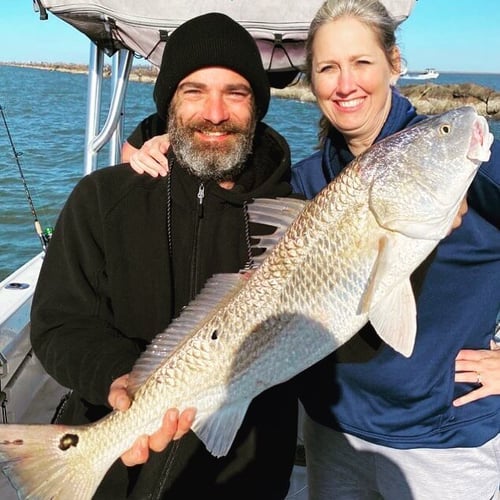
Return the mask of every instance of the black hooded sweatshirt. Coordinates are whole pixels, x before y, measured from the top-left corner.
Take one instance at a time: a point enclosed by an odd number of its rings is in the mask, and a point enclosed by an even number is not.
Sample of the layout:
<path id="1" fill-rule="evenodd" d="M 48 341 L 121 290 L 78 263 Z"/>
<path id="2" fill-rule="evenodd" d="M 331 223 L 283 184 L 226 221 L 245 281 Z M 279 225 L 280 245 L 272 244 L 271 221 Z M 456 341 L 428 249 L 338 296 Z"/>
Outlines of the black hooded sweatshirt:
<path id="1" fill-rule="evenodd" d="M 289 196 L 290 155 L 286 141 L 276 132 L 262 123 L 257 126 L 253 152 L 232 190 L 223 189 L 212 181 L 204 183 L 183 169 L 169 153 L 172 170 L 168 178 L 157 179 L 134 173 L 129 166 L 120 165 L 99 170 L 83 178 L 74 189 L 60 215 L 43 264 L 33 302 L 31 339 L 35 353 L 49 374 L 72 391 L 58 422 L 80 424 L 94 421 L 108 413 L 107 397 L 111 381 L 131 370 L 135 361 L 149 341 L 165 328 L 214 273 L 235 272 L 244 267 L 249 257 L 248 234 L 243 205 L 255 197 Z M 164 453 L 152 453 L 146 465 L 128 468 L 117 459 L 99 487 L 94 499 L 186 499 L 202 497 L 208 499 L 285 498 L 295 453 L 297 422 L 297 399 L 291 382 L 270 389 L 252 401 L 229 455 L 218 459 L 212 456 L 192 432 L 170 445 Z M 250 224 L 250 233 L 256 234 L 254 225 Z"/>

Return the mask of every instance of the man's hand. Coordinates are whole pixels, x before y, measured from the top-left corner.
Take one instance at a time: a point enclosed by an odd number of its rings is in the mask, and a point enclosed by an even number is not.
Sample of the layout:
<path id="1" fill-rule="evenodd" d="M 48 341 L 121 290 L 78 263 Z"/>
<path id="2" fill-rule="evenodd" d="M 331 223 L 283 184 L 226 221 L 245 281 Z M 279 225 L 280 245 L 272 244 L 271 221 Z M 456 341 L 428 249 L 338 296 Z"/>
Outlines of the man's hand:
<path id="1" fill-rule="evenodd" d="M 163 451 L 172 440 L 178 439 L 188 432 L 192 425 L 197 411 L 191 407 L 182 412 L 180 416 L 177 409 L 168 409 L 164 417 L 161 428 L 150 436 L 146 435 L 140 436 L 131 448 L 124 453 L 121 457 L 124 464 L 128 466 L 132 466 L 146 462 L 149 457 L 149 449 L 158 452 Z M 116 411 L 125 411 L 130 407 L 131 401 L 127 391 L 127 387 L 129 375 L 125 374 L 114 381 L 111 385 L 108 397 L 108 401 L 111 407 Z"/>

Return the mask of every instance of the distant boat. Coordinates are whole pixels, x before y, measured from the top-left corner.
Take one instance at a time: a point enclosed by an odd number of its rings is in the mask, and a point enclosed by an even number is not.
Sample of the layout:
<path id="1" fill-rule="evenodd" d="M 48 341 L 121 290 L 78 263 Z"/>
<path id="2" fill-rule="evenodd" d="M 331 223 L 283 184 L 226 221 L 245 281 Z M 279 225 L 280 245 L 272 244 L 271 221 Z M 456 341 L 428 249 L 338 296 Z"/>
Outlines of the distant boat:
<path id="1" fill-rule="evenodd" d="M 414 79 L 419 80 L 430 79 L 434 79 L 439 77 L 439 72 L 432 68 L 426 68 L 425 71 L 417 73 L 412 73 L 404 72 L 406 73 L 400 75 L 400 78 L 407 79 Z"/>
<path id="2" fill-rule="evenodd" d="M 406 63 L 404 60 L 401 60 L 401 65 L 400 72 L 399 76 L 402 77 L 406 75 L 407 75 L 408 71 Z"/>

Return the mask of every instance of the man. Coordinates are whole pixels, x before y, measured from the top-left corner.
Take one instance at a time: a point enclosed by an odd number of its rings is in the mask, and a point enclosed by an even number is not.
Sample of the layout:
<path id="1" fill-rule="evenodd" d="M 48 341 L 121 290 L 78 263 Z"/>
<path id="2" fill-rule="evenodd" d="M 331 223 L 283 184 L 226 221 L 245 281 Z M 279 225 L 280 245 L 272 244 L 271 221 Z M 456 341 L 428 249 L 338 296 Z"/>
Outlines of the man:
<path id="1" fill-rule="evenodd" d="M 127 408 L 126 381 L 135 361 L 149 341 L 168 324 L 197 293 L 213 273 L 237 271 L 245 266 L 251 253 L 249 237 L 255 229 L 246 219 L 244 205 L 251 198 L 289 195 L 290 156 L 285 139 L 260 121 L 266 113 L 270 99 L 269 86 L 255 42 L 243 28 L 223 14 L 212 13 L 190 20 L 174 31 L 167 43 L 154 92 L 158 115 L 164 119 L 172 141 L 168 156 L 171 168 L 169 176 L 159 181 L 119 166 L 99 170 L 81 180 L 70 196 L 60 216 L 39 279 L 32 310 L 32 344 L 38 358 L 55 379 L 72 390 L 59 422 L 79 424 L 97 420 L 113 408 Z M 151 453 L 146 464 L 128 468 L 118 459 L 101 484 L 94 499 L 196 498 L 200 493 L 208 499 L 285 498 L 295 452 L 297 401 L 288 383 L 268 390 L 253 401 L 228 456 L 215 459 L 192 432 L 169 444 L 163 453 Z M 147 451 L 148 439 L 123 457 L 127 464 L 142 462 Z M 160 451 L 172 436 L 160 433 L 150 448 Z M 184 416 L 184 431 L 191 424 L 192 414 Z M 165 419 L 166 430 L 176 428 Z"/>

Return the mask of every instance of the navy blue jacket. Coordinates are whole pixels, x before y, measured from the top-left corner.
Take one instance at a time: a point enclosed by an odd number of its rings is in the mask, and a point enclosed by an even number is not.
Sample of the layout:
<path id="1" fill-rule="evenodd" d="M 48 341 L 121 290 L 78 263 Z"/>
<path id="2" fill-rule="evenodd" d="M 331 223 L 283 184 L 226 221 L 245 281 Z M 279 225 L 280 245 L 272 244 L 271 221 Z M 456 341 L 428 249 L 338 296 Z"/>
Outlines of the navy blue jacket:
<path id="1" fill-rule="evenodd" d="M 460 227 L 441 242 L 424 278 L 417 301 L 418 331 L 414 352 L 408 360 L 383 343 L 366 362 L 341 361 L 338 351 L 311 368 L 305 375 L 305 388 L 302 400 L 308 414 L 323 425 L 357 436 L 368 441 L 396 448 L 442 448 L 479 446 L 496 435 L 500 428 L 500 396 L 492 396 L 456 408 L 451 404 L 455 398 L 474 389 L 475 385 L 455 383 L 455 357 L 462 348 L 487 349 L 494 334 L 495 319 L 500 306 L 500 142 L 494 141 L 490 162 L 482 164 L 469 192 L 469 210 Z M 294 190 L 311 198 L 343 168 L 353 157 L 340 134 L 332 133 L 322 149 L 293 167 L 292 182 Z M 394 91 L 391 111 L 377 141 L 422 119 L 408 101 Z M 376 335 L 370 324 L 361 332 L 371 345 Z"/>

